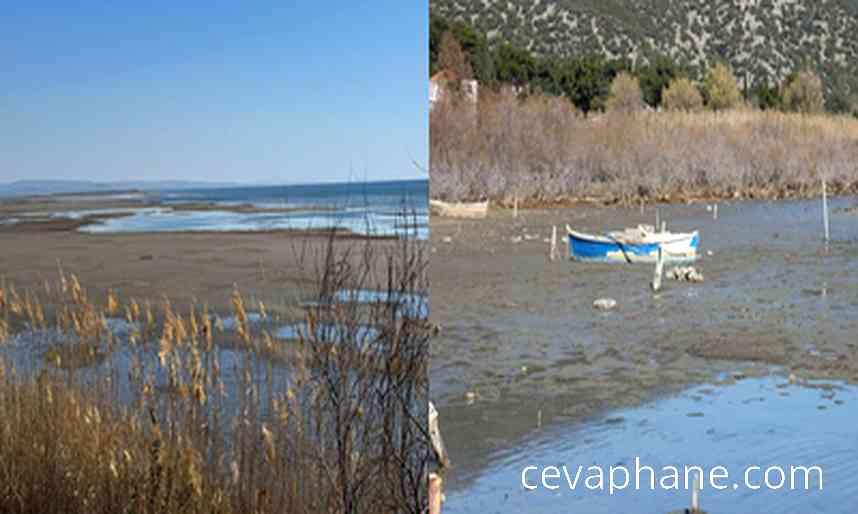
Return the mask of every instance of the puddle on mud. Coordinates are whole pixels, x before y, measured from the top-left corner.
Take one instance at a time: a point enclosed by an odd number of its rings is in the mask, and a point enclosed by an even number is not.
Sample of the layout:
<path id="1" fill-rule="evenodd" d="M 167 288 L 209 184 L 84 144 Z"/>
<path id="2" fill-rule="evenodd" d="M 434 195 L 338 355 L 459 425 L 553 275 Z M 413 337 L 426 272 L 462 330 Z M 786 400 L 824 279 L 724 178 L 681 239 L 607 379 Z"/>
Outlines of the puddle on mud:
<path id="1" fill-rule="evenodd" d="M 349 329 L 337 326 L 325 324 L 315 324 L 316 339 L 322 341 L 337 341 L 342 339 L 359 343 L 369 342 L 377 338 L 379 334 L 377 330 L 373 328 L 364 326 L 359 326 L 354 329 L 353 337 L 350 338 Z M 277 339 L 286 340 L 290 341 L 299 339 L 301 335 L 307 336 L 311 331 L 305 322 L 299 324 L 280 326 L 272 335 Z"/>
<path id="2" fill-rule="evenodd" d="M 466 463 L 460 463 L 459 477 L 446 495 L 445 513 L 552 513 L 556 512 L 662 514 L 690 506 L 690 491 L 635 491 L 629 488 L 610 496 L 607 491 L 591 491 L 581 487 L 589 466 L 625 466 L 634 473 L 635 457 L 658 471 L 667 466 L 699 465 L 709 469 L 721 465 L 729 470 L 728 490 L 716 491 L 706 485 L 701 494 L 701 507 L 710 514 L 761 512 L 795 513 L 824 512 L 828 514 L 853 512 L 858 464 L 851 458 L 858 450 L 854 427 L 858 424 L 858 387 L 835 382 L 815 382 L 808 385 L 793 385 L 782 377 L 745 379 L 726 386 L 698 386 L 678 395 L 633 408 L 611 412 L 588 423 L 548 429 L 529 437 L 515 448 L 494 454 L 488 467 L 468 472 Z M 737 479 L 742 483 L 745 467 L 752 466 L 820 466 L 823 470 L 823 490 L 801 491 L 753 491 L 744 487 L 734 490 L 732 485 Z M 526 491 L 521 484 L 521 470 L 526 466 L 567 466 L 573 475 L 579 464 L 583 467 L 578 489 L 571 492 L 561 474 L 561 489 Z M 762 481 L 762 471 L 750 478 Z M 645 485 L 649 475 L 643 475 Z"/>
<path id="3" fill-rule="evenodd" d="M 428 318 L 429 303 L 425 295 L 413 294 L 400 294 L 393 292 L 380 291 L 363 289 L 343 289 L 334 294 L 334 301 L 339 302 L 348 302 L 368 304 L 379 303 L 398 303 L 400 308 L 405 314 L 414 318 Z"/>

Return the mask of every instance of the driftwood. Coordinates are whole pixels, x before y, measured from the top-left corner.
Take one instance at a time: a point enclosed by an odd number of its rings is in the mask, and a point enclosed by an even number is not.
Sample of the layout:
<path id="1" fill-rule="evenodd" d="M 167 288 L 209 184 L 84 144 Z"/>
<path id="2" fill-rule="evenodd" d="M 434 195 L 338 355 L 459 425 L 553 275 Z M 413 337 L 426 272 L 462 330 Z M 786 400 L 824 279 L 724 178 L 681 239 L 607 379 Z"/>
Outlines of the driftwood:
<path id="1" fill-rule="evenodd" d="M 444 217 L 465 218 L 486 218 L 488 211 L 489 201 L 468 203 L 449 203 L 438 200 L 430 200 L 430 213 Z"/>

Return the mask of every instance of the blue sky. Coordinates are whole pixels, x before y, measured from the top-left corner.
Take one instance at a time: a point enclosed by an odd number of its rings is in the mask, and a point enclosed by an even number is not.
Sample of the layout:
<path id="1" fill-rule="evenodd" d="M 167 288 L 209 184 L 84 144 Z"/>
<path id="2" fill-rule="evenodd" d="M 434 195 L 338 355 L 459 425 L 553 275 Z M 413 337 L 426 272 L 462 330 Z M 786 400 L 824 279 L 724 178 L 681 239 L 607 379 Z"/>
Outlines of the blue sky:
<path id="1" fill-rule="evenodd" d="M 364 2 L 302 2 L 282 1 L 268 2 L 128 2 L 126 6 L 64 2 L 4 6 L 0 26 L 0 183 L 23 179 L 148 180 L 193 180 L 277 183 L 424 178 L 428 154 L 427 46 L 428 10 L 426 2 L 391 0 Z"/>

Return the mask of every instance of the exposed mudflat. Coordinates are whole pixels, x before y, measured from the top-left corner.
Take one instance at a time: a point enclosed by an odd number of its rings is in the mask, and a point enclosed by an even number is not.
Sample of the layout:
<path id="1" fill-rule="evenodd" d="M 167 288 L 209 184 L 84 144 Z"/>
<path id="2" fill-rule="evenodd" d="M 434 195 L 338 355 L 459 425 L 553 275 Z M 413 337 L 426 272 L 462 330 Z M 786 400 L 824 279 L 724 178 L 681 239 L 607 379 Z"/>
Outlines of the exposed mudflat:
<path id="1" fill-rule="evenodd" d="M 431 219 L 431 317 L 444 328 L 433 344 L 430 383 L 441 417 L 441 427 L 454 466 L 446 484 L 454 490 L 490 464 L 497 451 L 516 447 L 541 424 L 543 429 L 582 422 L 615 408 L 634 405 L 686 389 L 692 384 L 710 382 L 721 372 L 747 376 L 777 373 L 858 381 L 858 219 L 839 210 L 856 204 L 851 197 L 831 201 L 832 242 L 826 247 L 822 240 L 822 215 L 820 201 L 796 201 L 719 203 L 717 221 L 704 204 L 657 206 L 670 231 L 701 230 L 703 258 L 694 266 L 705 275 L 704 283 L 665 281 L 661 293 L 651 293 L 652 267 L 645 265 L 607 265 L 547 260 L 552 224 L 564 236 L 566 223 L 582 230 L 595 232 L 655 222 L 656 208 L 636 209 L 586 207 L 546 210 L 522 210 L 515 220 L 509 210 L 494 210 L 486 220 Z M 617 308 L 604 312 L 593 309 L 593 301 L 604 296 L 618 300 Z"/>

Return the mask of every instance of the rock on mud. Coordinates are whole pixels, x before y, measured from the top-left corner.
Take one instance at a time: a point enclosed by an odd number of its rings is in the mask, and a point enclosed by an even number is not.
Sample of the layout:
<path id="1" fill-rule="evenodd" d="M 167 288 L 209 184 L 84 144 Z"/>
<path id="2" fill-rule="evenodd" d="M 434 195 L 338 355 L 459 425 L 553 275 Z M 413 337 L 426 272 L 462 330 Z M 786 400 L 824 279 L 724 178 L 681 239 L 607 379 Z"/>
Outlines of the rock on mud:
<path id="1" fill-rule="evenodd" d="M 678 266 L 668 271 L 667 278 L 673 280 L 697 283 L 700 283 L 704 281 L 703 274 L 691 266 L 686 267 Z"/>
<path id="2" fill-rule="evenodd" d="M 600 310 L 609 310 L 614 309 L 617 305 L 617 301 L 611 298 L 601 298 L 593 301 L 593 307 Z"/>

